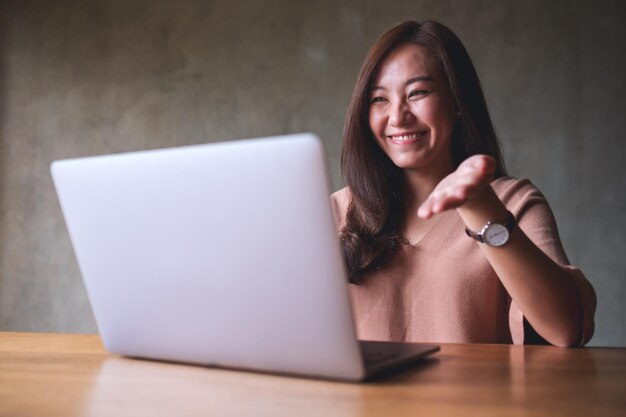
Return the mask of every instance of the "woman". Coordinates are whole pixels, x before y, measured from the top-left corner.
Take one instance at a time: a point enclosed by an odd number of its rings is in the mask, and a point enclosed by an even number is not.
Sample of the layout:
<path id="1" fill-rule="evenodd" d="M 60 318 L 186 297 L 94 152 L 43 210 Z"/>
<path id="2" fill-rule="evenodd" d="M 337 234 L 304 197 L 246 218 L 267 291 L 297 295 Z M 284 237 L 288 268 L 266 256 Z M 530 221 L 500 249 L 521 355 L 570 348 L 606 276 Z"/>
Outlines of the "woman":
<path id="1" fill-rule="evenodd" d="M 476 72 L 461 41 L 446 27 L 433 21 L 402 23 L 382 35 L 371 48 L 360 70 L 346 118 L 341 166 L 348 186 L 332 195 L 332 204 L 351 279 L 351 292 L 360 339 L 429 342 L 490 343 L 526 343 L 547 342 L 560 346 L 578 346 L 587 342 L 593 334 L 596 299 L 593 289 L 580 270 L 570 266 L 561 244 L 552 213 L 543 195 L 527 180 L 507 178 L 499 145 Z"/>

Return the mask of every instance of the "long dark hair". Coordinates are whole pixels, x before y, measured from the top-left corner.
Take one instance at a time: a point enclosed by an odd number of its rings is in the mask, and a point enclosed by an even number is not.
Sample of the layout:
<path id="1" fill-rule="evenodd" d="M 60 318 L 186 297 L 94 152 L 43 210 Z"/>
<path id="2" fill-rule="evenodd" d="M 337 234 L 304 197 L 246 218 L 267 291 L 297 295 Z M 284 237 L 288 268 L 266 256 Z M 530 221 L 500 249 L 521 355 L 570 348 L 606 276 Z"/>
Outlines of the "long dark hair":
<path id="1" fill-rule="evenodd" d="M 401 171 L 385 154 L 376 143 L 368 121 L 368 96 L 374 76 L 382 60 L 396 47 L 409 42 L 418 44 L 428 49 L 448 83 L 452 101 L 460 114 L 452 133 L 452 155 L 455 166 L 474 154 L 485 154 L 494 157 L 497 163 L 495 178 L 506 175 L 501 149 L 491 121 L 478 75 L 466 50 L 456 35 L 448 27 L 433 21 L 407 21 L 392 28 L 379 37 L 369 51 L 360 69 L 346 116 L 341 161 L 343 174 L 350 191 L 351 200 L 346 215 L 346 222 L 340 236 L 351 281 L 356 283 L 367 272 L 384 266 L 406 241 L 402 235 L 404 207 L 404 200 Z"/>

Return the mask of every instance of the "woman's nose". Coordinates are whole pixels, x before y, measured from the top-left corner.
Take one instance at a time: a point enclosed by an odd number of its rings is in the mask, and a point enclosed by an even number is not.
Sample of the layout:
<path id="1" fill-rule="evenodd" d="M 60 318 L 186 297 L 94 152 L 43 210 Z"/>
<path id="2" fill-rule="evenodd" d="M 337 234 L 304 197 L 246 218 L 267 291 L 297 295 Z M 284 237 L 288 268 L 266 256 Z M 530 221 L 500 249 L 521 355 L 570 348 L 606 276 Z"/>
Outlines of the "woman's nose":
<path id="1" fill-rule="evenodd" d="M 411 112 L 408 105 L 405 101 L 399 101 L 391 107 L 389 117 L 389 122 L 392 126 L 397 127 L 403 126 L 415 120 L 414 116 Z"/>

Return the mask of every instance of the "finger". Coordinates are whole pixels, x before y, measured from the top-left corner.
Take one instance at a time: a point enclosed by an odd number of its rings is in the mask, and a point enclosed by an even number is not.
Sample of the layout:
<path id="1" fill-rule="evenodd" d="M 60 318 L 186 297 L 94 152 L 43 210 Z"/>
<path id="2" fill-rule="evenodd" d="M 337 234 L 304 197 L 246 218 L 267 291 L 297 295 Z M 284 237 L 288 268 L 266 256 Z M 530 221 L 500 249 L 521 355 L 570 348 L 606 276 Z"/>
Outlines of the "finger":
<path id="1" fill-rule="evenodd" d="M 440 198 L 441 192 L 440 190 L 436 190 L 431 193 L 418 209 L 418 214 L 417 212 L 418 217 L 425 219 L 432 217 L 435 213 L 434 209 L 436 205 Z"/>
<path id="2" fill-rule="evenodd" d="M 449 188 L 437 190 L 431 194 L 429 198 L 430 202 L 430 210 L 433 214 L 437 214 L 445 211 L 450 204 L 450 202 L 456 199 L 454 195 L 454 187 Z"/>
<path id="3" fill-rule="evenodd" d="M 479 172 L 484 175 L 489 175 L 495 173 L 497 165 L 496 161 L 493 157 L 486 155 L 477 155 L 473 157 L 472 164 L 476 169 Z"/>
<path id="4" fill-rule="evenodd" d="M 417 214 L 418 218 L 427 219 L 433 216 L 432 208 L 432 198 L 428 197 L 420 206 L 418 209 Z"/>
<path id="5" fill-rule="evenodd" d="M 450 185 L 450 186 L 443 188 L 438 189 L 433 192 L 431 196 L 431 209 L 434 213 L 438 213 L 442 211 L 442 207 L 446 204 L 446 202 L 454 192 L 455 188 L 454 185 Z"/>
<path id="6" fill-rule="evenodd" d="M 469 187 L 471 188 L 476 186 L 483 187 L 488 184 L 490 184 L 493 178 L 493 172 L 477 168 L 474 166 L 466 167 L 464 171 L 456 183 L 456 187 Z"/>
<path id="7" fill-rule="evenodd" d="M 477 184 L 466 178 L 463 182 L 460 182 L 451 187 L 433 194 L 430 204 L 430 209 L 434 215 L 447 210 L 456 208 L 462 205 L 479 194 L 484 187 L 484 184 Z"/>

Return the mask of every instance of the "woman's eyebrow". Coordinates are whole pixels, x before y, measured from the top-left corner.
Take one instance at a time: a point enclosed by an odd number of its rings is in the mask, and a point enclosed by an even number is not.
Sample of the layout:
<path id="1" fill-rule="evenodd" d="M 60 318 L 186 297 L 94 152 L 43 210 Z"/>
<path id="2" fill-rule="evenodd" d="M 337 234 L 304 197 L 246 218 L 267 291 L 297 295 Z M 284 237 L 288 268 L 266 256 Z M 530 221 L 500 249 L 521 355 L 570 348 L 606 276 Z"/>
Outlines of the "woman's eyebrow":
<path id="1" fill-rule="evenodd" d="M 428 76 L 416 76 L 418 77 L 414 77 L 406 81 L 406 83 L 405 83 L 407 86 L 413 83 L 423 81 L 430 81 L 432 82 L 436 80 L 432 77 Z"/>
<path id="2" fill-rule="evenodd" d="M 428 76 L 417 76 L 412 78 L 411 78 L 405 82 L 406 87 L 407 86 L 416 82 L 424 81 L 433 82 L 435 81 L 434 77 Z M 374 85 L 369 90 L 370 93 L 377 90 L 385 90 L 384 86 Z"/>

